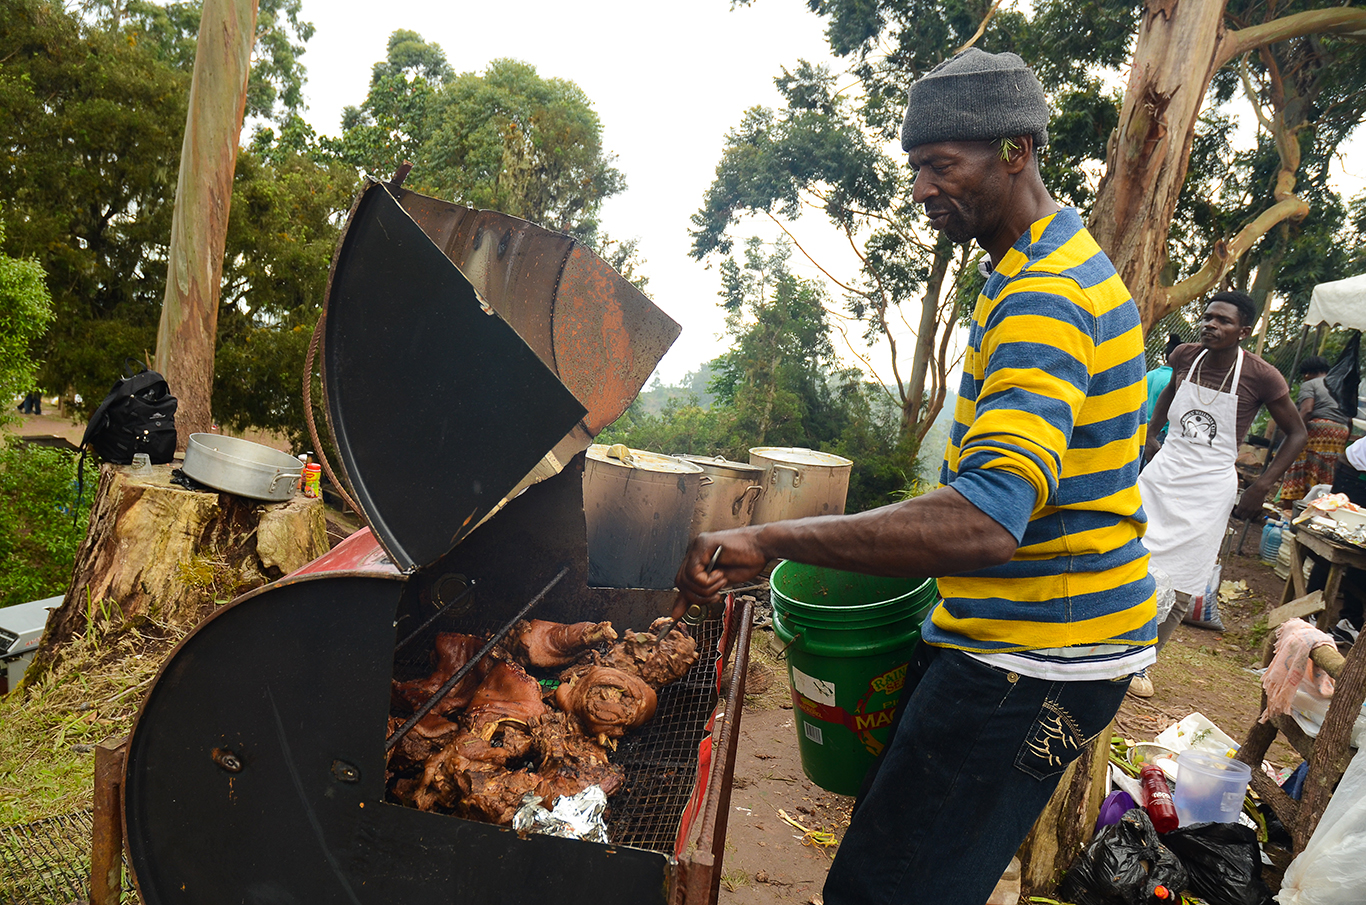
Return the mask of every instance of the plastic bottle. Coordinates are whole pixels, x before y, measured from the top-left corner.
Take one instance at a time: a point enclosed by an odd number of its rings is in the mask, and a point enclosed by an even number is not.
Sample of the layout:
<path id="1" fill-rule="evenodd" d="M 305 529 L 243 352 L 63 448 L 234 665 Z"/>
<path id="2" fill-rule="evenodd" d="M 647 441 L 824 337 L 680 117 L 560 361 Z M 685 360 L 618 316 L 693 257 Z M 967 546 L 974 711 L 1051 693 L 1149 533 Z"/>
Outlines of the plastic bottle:
<path id="1" fill-rule="evenodd" d="M 1140 781 L 1144 807 L 1158 833 L 1166 833 L 1176 829 L 1179 824 L 1179 818 L 1173 802 L 1169 785 L 1161 768 L 1153 764 L 1144 764 L 1140 771 Z"/>
<path id="2" fill-rule="evenodd" d="M 1260 558 L 1263 564 L 1271 566 L 1276 564 L 1285 526 L 1281 519 L 1269 518 L 1262 531 L 1260 546 Z"/>

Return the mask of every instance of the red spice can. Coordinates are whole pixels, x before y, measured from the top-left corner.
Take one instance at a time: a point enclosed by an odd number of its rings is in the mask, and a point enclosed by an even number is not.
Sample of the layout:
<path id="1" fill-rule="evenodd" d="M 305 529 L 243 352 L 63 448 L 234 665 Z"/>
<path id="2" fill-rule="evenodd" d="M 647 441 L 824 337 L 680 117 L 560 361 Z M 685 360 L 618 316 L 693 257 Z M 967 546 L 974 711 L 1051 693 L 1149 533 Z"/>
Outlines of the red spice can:
<path id="1" fill-rule="evenodd" d="M 316 498 L 321 497 L 320 484 L 321 466 L 317 463 L 311 463 L 303 467 L 302 490 L 305 496 Z"/>

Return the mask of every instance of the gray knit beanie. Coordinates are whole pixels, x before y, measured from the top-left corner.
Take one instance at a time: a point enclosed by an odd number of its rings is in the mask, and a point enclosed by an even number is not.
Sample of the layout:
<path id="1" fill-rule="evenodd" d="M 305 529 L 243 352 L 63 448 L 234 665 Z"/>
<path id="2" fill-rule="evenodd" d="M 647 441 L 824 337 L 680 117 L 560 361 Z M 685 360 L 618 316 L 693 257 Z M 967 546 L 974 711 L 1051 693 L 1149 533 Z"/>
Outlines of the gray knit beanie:
<path id="1" fill-rule="evenodd" d="M 1038 149 L 1047 146 L 1049 111 L 1040 82 L 1017 54 L 1007 52 L 992 54 L 973 47 L 936 66 L 910 86 L 901 139 L 904 151 L 930 142 L 991 140 L 1021 135 L 1033 135 Z"/>

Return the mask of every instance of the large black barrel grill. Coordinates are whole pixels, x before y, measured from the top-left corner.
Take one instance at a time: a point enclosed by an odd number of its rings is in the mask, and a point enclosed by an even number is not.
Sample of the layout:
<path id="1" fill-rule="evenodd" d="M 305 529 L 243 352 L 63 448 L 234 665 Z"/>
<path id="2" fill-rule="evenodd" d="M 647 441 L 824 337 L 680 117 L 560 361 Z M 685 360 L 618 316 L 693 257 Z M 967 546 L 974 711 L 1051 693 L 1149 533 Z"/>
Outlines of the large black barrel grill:
<path id="1" fill-rule="evenodd" d="M 305 569 L 238 599 L 201 624 L 168 659 L 144 702 L 129 743 L 124 789 L 125 833 L 137 885 L 145 903 L 442 903 L 486 901 L 581 903 L 709 903 L 717 895 L 751 616 L 734 605 L 696 631 L 701 658 L 682 679 L 661 690 L 656 717 L 621 740 L 611 759 L 625 770 L 622 788 L 608 801 L 609 844 L 535 834 L 403 806 L 386 794 L 386 739 L 391 737 L 391 684 L 422 671 L 439 631 L 487 636 L 531 604 L 530 617 L 565 622 L 610 620 L 620 628 L 644 629 L 673 605 L 669 590 L 590 588 L 582 486 L 584 448 L 626 408 L 678 333 L 679 327 L 581 243 L 500 214 L 467 209 L 373 181 L 355 203 L 334 261 L 324 315 L 322 362 L 328 416 L 343 474 L 370 527 Z"/>

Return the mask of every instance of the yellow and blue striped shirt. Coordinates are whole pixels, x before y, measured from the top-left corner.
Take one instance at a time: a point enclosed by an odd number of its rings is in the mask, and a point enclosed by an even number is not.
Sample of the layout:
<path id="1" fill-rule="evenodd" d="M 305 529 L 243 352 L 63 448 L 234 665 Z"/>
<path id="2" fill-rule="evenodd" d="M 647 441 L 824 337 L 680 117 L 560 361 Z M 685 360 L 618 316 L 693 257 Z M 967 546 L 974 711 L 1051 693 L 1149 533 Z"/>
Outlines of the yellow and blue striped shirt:
<path id="1" fill-rule="evenodd" d="M 1090 645 L 1146 646 L 1156 641 L 1154 584 L 1148 573 L 1148 554 L 1141 541 L 1146 523 L 1137 486 L 1146 399 L 1144 340 L 1139 311 L 1112 264 L 1083 226 L 1076 211 L 1068 208 L 1033 223 L 988 278 L 973 315 L 960 392 L 940 478 L 1012 533 L 1020 545 L 1010 563 L 938 580 L 943 601 L 925 622 L 922 635 L 928 643 L 980 653 L 1034 651 Z"/>

